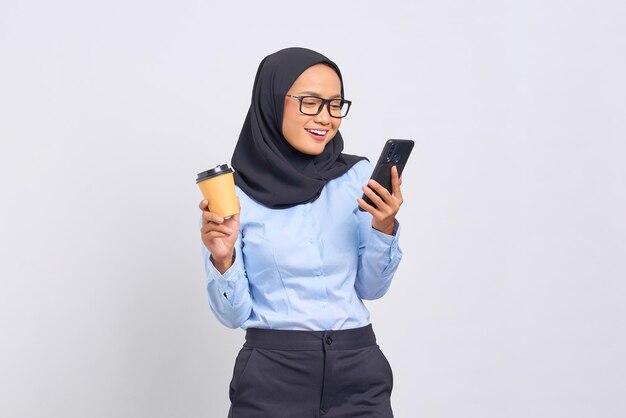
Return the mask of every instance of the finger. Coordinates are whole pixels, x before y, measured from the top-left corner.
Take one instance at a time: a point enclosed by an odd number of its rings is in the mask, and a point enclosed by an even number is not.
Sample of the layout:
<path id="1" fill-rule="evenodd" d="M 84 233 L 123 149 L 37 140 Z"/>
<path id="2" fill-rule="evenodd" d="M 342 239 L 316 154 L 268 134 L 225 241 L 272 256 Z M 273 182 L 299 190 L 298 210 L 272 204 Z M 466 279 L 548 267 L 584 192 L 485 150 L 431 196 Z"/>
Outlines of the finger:
<path id="1" fill-rule="evenodd" d="M 374 190 L 382 199 L 386 201 L 390 199 L 391 195 L 389 191 L 383 186 L 379 183 L 372 179 L 370 179 L 368 183 L 368 186 Z"/>
<path id="2" fill-rule="evenodd" d="M 206 200 L 202 200 L 199 204 L 199 208 L 204 211 L 208 209 L 208 201 Z"/>
<path id="3" fill-rule="evenodd" d="M 208 232 L 214 231 L 219 232 L 225 234 L 229 236 L 234 232 L 233 229 L 225 225 L 221 224 L 212 223 L 208 223 L 202 228 Z"/>
<path id="4" fill-rule="evenodd" d="M 218 234 L 223 238 L 227 238 L 233 235 L 232 234 L 232 233 L 220 229 L 216 229 L 208 227 L 202 229 L 202 236 L 206 236 L 209 234 Z"/>
<path id="5" fill-rule="evenodd" d="M 357 200 L 359 206 L 367 212 L 371 214 L 373 216 L 375 216 L 379 214 L 379 210 L 373 206 L 367 203 L 366 201 L 359 197 Z"/>
<path id="6" fill-rule="evenodd" d="M 212 230 L 206 233 L 205 236 L 209 239 L 228 238 L 229 235 L 225 234 L 221 232 Z"/>
<path id="7" fill-rule="evenodd" d="M 367 186 L 363 186 L 362 189 L 364 193 L 374 204 L 380 211 L 384 205 L 386 205 L 385 201 L 371 188 Z"/>
<path id="8" fill-rule="evenodd" d="M 224 218 L 206 210 L 202 214 L 204 222 L 207 223 L 211 222 L 213 223 L 220 224 L 224 222 Z"/>
<path id="9" fill-rule="evenodd" d="M 392 195 L 399 199 L 401 202 L 402 200 L 402 195 L 400 186 L 401 184 L 401 180 L 398 173 L 397 166 L 393 166 L 392 169 L 391 175 L 392 185 Z"/>

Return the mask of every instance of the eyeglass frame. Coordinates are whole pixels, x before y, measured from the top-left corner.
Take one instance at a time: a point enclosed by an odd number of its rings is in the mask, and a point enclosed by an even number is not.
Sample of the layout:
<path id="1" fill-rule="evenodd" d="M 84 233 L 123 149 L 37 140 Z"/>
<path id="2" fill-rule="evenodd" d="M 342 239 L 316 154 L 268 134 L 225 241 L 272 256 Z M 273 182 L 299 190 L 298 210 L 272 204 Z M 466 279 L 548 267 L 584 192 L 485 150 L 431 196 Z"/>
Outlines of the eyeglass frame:
<path id="1" fill-rule="evenodd" d="M 341 98 L 326 99 L 316 96 L 306 95 L 308 96 L 300 96 L 287 94 L 284 96 L 297 99 L 300 101 L 299 110 L 302 114 L 309 116 L 316 116 L 320 114 L 325 105 L 326 105 L 328 113 L 331 117 L 340 119 L 346 117 L 350 109 L 352 102 L 348 100 Z M 302 101 L 306 98 L 313 98 L 321 100 L 321 103 L 318 109 L 317 113 L 312 114 L 310 113 L 305 113 L 302 109 Z M 341 100 L 345 104 L 349 107 L 347 107 L 345 115 L 341 116 L 334 116 L 331 114 L 330 103 L 335 100 Z"/>

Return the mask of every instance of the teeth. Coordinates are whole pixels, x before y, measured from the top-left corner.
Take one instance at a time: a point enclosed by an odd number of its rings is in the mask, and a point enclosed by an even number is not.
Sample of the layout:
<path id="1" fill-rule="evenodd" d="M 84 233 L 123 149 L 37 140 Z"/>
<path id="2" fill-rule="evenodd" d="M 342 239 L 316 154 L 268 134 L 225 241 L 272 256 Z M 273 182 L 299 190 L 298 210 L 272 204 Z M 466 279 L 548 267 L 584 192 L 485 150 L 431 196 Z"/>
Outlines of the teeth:
<path id="1" fill-rule="evenodd" d="M 309 129 L 308 131 L 321 136 L 325 135 L 327 131 L 319 130 Z"/>

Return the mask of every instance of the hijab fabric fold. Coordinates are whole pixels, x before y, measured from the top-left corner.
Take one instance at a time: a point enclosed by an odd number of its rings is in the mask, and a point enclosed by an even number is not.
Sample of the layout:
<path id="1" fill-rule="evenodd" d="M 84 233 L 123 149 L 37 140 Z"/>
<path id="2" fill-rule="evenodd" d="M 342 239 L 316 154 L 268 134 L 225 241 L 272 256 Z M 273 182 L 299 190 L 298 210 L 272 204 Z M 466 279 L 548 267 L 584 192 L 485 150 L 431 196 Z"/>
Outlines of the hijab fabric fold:
<path id="1" fill-rule="evenodd" d="M 320 155 L 308 155 L 295 150 L 282 135 L 282 121 L 285 95 L 299 76 L 309 67 L 322 63 L 331 67 L 339 76 L 341 83 L 341 95 L 344 95 L 343 82 L 340 71 L 336 64 L 317 52 L 303 48 L 287 48 L 270 55 L 263 59 L 257 71 L 253 88 L 251 104 L 240 134 L 231 162 L 235 172 L 235 183 L 250 197 L 267 207 L 277 209 L 290 207 L 316 200 L 327 182 L 342 175 L 364 157 L 343 154 L 343 140 L 339 131 Z"/>

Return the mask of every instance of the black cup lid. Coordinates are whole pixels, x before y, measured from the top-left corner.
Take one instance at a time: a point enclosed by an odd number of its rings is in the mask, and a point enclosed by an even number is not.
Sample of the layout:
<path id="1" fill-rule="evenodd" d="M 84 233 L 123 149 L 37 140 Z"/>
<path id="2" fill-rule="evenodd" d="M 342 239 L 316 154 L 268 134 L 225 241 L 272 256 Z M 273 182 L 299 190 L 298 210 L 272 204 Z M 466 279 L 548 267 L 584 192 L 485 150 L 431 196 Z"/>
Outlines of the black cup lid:
<path id="1" fill-rule="evenodd" d="M 204 180 L 223 174 L 230 173 L 234 172 L 232 168 L 230 168 L 228 164 L 223 164 L 209 170 L 202 172 L 197 175 L 196 184 Z"/>

